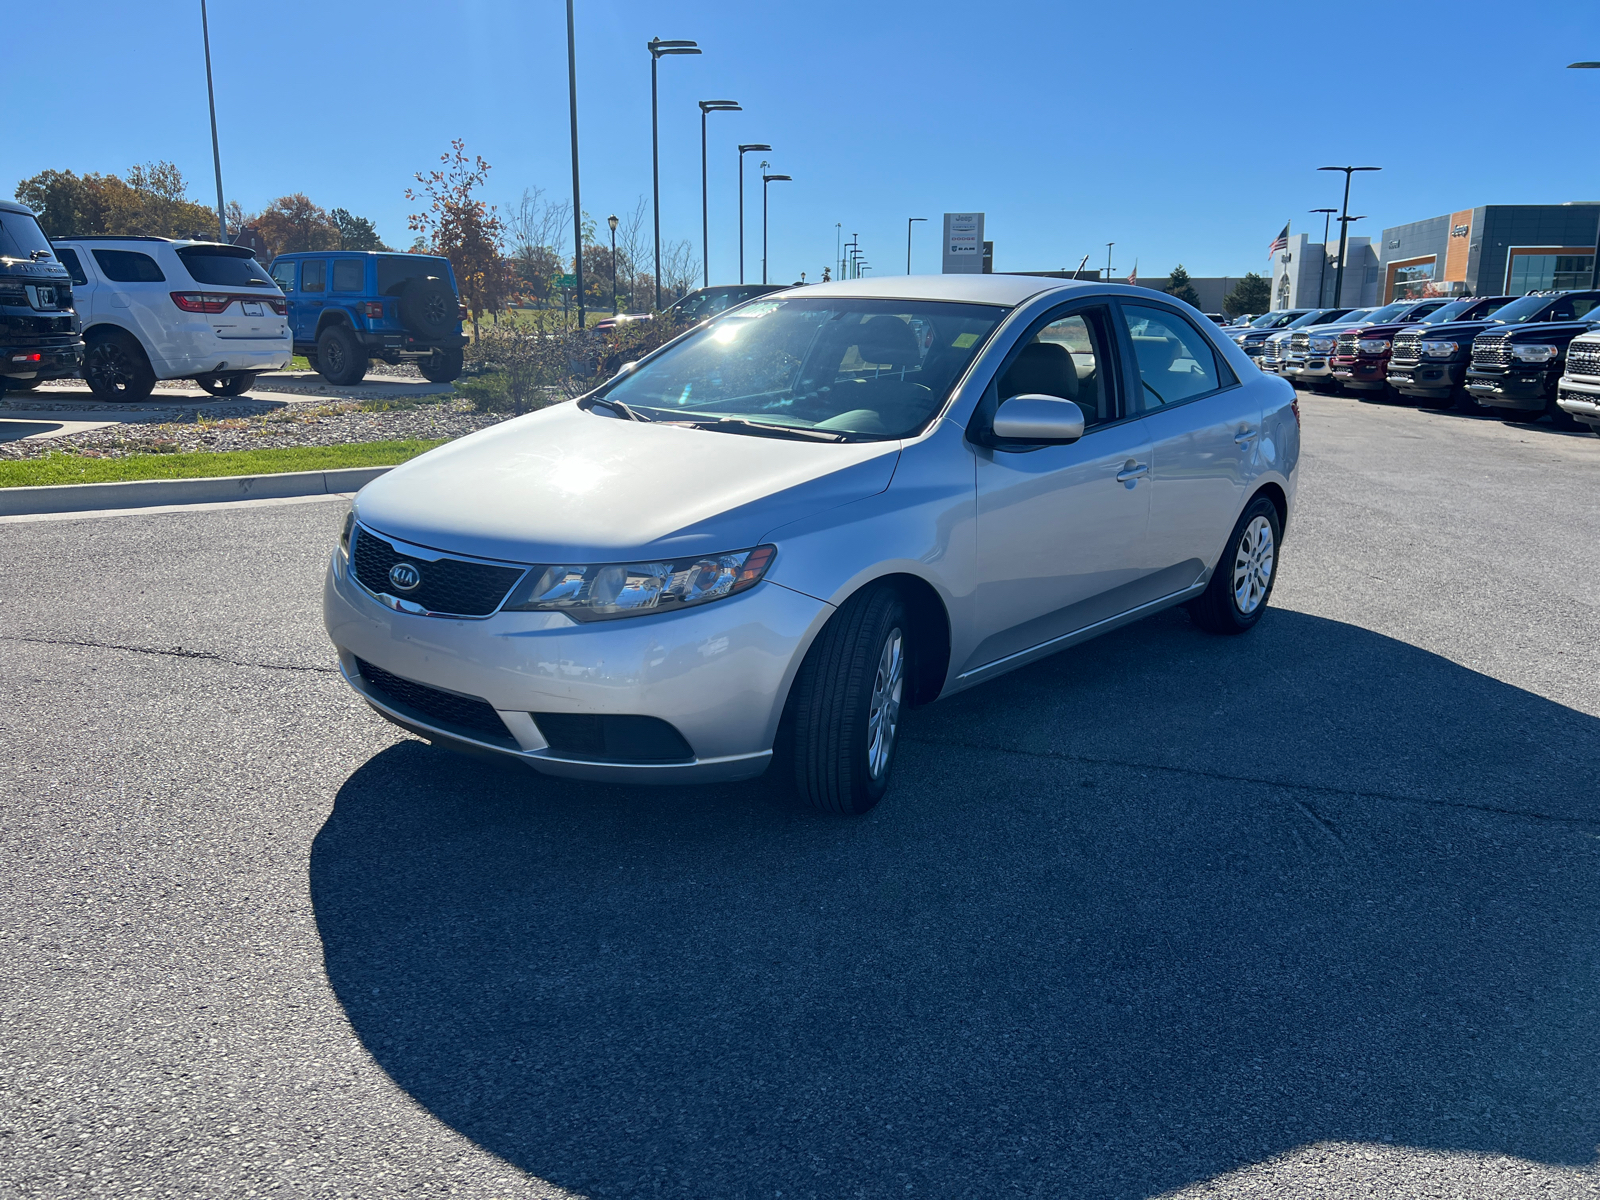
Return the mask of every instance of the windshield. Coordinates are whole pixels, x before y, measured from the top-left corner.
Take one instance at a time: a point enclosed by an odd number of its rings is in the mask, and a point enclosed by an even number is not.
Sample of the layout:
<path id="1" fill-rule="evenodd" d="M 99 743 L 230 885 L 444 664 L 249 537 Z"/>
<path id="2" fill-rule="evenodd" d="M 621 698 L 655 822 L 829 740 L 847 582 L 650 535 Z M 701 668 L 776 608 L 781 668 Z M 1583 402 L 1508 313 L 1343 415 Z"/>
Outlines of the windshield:
<path id="1" fill-rule="evenodd" d="M 197 283 L 218 286 L 277 287 L 249 252 L 241 253 L 219 248 L 194 246 L 178 249 L 177 254 L 191 276 Z"/>
<path id="2" fill-rule="evenodd" d="M 1319 324 L 1328 325 L 1349 325 L 1364 322 L 1370 319 L 1372 310 L 1364 309 L 1353 309 L 1338 317 L 1324 320 Z"/>
<path id="3" fill-rule="evenodd" d="M 781 298 L 755 302 L 696 331 L 609 386 L 603 395 L 654 421 L 732 421 L 731 433 L 741 424 L 820 430 L 864 440 L 894 439 L 915 433 L 937 413 L 949 392 L 1007 311 L 995 306 L 924 301 Z"/>
<path id="4" fill-rule="evenodd" d="M 1527 322 L 1546 310 L 1551 305 L 1551 296 L 1526 295 L 1509 302 L 1495 312 L 1493 317 L 1497 322 L 1514 323 Z"/>
<path id="5" fill-rule="evenodd" d="M 1267 328 L 1275 328 L 1282 324 L 1285 314 L 1281 312 L 1270 312 L 1261 315 L 1248 322 L 1245 327 L 1254 329 Z"/>
<path id="6" fill-rule="evenodd" d="M 1392 303 L 1372 311 L 1365 319 L 1369 323 L 1380 324 L 1396 318 L 1407 309 L 1413 306 L 1414 302 L 1410 301 Z"/>
<path id="7" fill-rule="evenodd" d="M 1426 325 L 1441 324 L 1455 319 L 1462 313 L 1469 309 L 1477 301 L 1470 299 L 1452 302 L 1419 319 L 1418 323 Z"/>
<path id="8" fill-rule="evenodd" d="M 1287 329 L 1296 329 L 1321 323 L 1327 319 L 1324 314 L 1325 310 L 1314 310 L 1299 317 L 1287 325 Z"/>
<path id="9" fill-rule="evenodd" d="M 1286 327 L 1305 314 L 1300 310 L 1290 310 L 1271 313 L 1254 323 L 1252 327 L 1276 329 Z"/>
<path id="10" fill-rule="evenodd" d="M 412 278 L 434 276 L 454 286 L 448 258 L 436 256 L 396 254 L 379 256 L 377 262 L 377 287 L 380 294 L 387 296 L 398 296 Z"/>
<path id="11" fill-rule="evenodd" d="M 30 215 L 8 211 L 0 214 L 0 257 L 13 259 L 30 260 L 35 252 L 43 251 L 43 258 L 54 258 L 51 247 L 35 219 Z"/>

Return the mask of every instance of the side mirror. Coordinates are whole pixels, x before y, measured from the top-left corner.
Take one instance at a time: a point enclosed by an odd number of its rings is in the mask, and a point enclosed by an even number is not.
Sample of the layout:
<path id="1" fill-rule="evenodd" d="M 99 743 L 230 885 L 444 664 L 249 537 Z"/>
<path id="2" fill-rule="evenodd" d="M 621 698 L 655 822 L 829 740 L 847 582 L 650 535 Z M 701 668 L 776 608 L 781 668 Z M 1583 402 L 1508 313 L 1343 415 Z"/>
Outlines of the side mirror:
<path id="1" fill-rule="evenodd" d="M 1068 443 L 1080 439 L 1085 433 L 1085 418 L 1082 409 L 1072 400 L 1041 394 L 1023 394 L 1001 401 L 992 424 L 994 436 L 999 440 L 1041 443 Z"/>

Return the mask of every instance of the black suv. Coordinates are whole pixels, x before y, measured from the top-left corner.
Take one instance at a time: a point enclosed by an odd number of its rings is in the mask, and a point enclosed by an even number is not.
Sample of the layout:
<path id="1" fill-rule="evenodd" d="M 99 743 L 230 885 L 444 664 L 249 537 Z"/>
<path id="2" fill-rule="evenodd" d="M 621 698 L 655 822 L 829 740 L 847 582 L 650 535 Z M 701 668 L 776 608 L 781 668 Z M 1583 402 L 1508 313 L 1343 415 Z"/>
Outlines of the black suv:
<path id="1" fill-rule="evenodd" d="M 74 311 L 70 275 L 56 258 L 32 211 L 17 203 L 0 201 L 0 391 L 30 391 L 46 380 L 78 374 L 84 350 L 79 319 Z"/>
<path id="2" fill-rule="evenodd" d="M 1473 301 L 1457 301 L 1470 306 L 1458 312 L 1441 311 L 1445 318 L 1395 333 L 1392 343 L 1392 353 L 1387 370 L 1387 380 L 1398 392 L 1419 402 L 1423 407 L 1477 409 L 1475 394 L 1467 391 L 1467 377 L 1474 339 L 1484 332 L 1501 332 L 1500 327 L 1572 319 L 1591 302 L 1596 293 L 1565 292 L 1561 293 L 1533 293 L 1520 297 L 1483 297 Z"/>
<path id="3" fill-rule="evenodd" d="M 1600 291 L 1533 292 L 1495 312 L 1496 323 L 1472 340 L 1466 379 L 1466 390 L 1479 405 L 1498 410 L 1497 415 L 1510 422 L 1529 423 L 1548 415 L 1557 427 L 1572 428 L 1575 420 L 1558 405 L 1558 384 L 1564 371 L 1567 346 L 1575 336 L 1590 331 L 1600 320 Z"/>

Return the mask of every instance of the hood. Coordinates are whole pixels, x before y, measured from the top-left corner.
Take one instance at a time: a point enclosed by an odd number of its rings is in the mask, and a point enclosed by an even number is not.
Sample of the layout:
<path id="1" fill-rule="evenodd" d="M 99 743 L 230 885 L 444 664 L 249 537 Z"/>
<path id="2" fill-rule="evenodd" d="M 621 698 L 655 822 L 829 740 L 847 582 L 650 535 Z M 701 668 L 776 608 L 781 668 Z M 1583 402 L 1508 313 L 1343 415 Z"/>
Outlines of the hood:
<path id="1" fill-rule="evenodd" d="M 454 441 L 390 471 L 362 489 L 356 501 L 357 517 L 372 530 L 429 548 L 519 562 L 599 562 L 678 557 L 750 547 L 778 526 L 884 491 L 891 481 L 901 442 L 828 443 L 714 432 L 600 416 L 565 402 Z"/>
<path id="2" fill-rule="evenodd" d="M 1410 325 L 1402 328 L 1412 331 L 1421 331 L 1425 340 L 1456 340 L 1486 332 L 1496 332 L 1514 327 L 1488 319 L 1476 319 L 1467 321 L 1449 322 L 1432 325 Z"/>
<path id="3" fill-rule="evenodd" d="M 1592 330 L 1594 326 L 1592 322 L 1586 320 L 1570 321 L 1506 324 L 1485 329 L 1484 333 L 1505 334 L 1513 341 L 1537 341 L 1550 336 L 1564 336 L 1570 338 L 1578 334 Z"/>
<path id="4" fill-rule="evenodd" d="M 1418 322 L 1387 322 L 1379 324 L 1356 324 L 1345 328 L 1359 328 L 1364 338 L 1371 337 L 1391 337 L 1394 333 L 1414 327 Z"/>

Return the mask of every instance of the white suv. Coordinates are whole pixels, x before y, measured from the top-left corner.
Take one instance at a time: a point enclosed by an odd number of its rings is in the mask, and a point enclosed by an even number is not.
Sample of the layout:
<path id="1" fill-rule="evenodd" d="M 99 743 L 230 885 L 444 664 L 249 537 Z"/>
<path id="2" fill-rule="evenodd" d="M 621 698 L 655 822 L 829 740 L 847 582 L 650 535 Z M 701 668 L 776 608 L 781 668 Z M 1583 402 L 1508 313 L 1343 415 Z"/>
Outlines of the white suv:
<path id="1" fill-rule="evenodd" d="M 212 395 L 229 396 L 245 393 L 260 371 L 286 368 L 293 354 L 284 295 L 247 249 L 223 244 L 141 236 L 83 236 L 53 240 L 53 250 L 72 275 L 76 308 L 83 323 L 85 344 L 83 376 L 98 399 L 134 402 L 148 397 L 157 379 L 193 378 Z"/>

